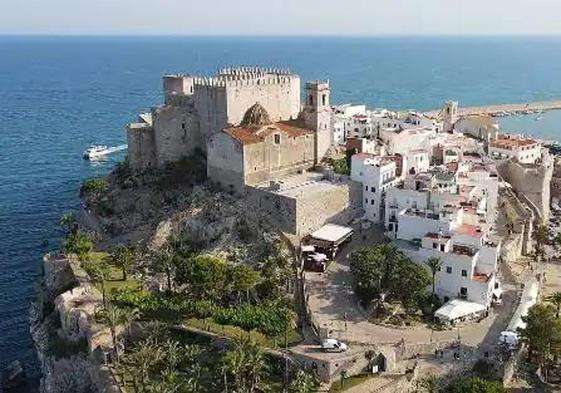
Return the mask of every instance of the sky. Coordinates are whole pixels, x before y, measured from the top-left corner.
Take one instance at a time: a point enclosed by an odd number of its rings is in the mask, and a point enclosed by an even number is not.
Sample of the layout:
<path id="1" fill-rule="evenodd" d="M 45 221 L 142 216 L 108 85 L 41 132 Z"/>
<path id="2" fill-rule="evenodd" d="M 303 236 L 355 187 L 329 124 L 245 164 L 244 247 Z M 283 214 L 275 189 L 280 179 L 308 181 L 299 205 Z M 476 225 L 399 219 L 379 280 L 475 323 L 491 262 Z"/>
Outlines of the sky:
<path id="1" fill-rule="evenodd" d="M 0 33 L 12 34 L 163 35 L 416 35 L 561 35 L 561 0 L 196 0 L 0 0 Z"/>

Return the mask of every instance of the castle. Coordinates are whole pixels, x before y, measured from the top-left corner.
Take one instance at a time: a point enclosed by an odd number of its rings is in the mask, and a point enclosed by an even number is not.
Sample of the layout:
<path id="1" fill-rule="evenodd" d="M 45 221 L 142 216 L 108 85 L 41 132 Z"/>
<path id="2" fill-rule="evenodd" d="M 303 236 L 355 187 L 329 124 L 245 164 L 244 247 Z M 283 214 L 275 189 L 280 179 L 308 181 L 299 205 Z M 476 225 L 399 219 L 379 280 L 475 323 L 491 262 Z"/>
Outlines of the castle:
<path id="1" fill-rule="evenodd" d="M 147 113 L 141 114 L 137 121 L 127 125 L 128 154 L 129 164 L 134 168 L 160 167 L 166 163 L 176 161 L 199 148 L 207 153 L 209 179 L 227 189 L 242 193 L 246 186 L 276 179 L 280 177 L 296 173 L 313 166 L 321 160 L 331 145 L 330 121 L 331 115 L 329 81 L 317 81 L 306 83 L 306 93 L 305 106 L 301 106 L 301 84 L 299 76 L 287 70 L 272 68 L 246 67 L 221 68 L 215 77 L 198 77 L 187 75 L 167 75 L 163 77 L 164 104 Z"/>

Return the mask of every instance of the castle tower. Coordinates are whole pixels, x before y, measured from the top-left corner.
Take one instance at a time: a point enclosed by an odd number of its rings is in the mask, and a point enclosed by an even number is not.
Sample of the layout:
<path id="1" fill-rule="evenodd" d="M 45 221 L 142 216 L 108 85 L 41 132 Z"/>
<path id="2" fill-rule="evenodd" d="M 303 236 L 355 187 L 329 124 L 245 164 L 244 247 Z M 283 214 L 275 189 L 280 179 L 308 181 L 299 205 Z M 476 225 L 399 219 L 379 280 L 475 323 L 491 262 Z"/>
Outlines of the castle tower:
<path id="1" fill-rule="evenodd" d="M 454 101 L 448 101 L 442 111 L 441 110 L 443 125 L 443 132 L 450 132 L 453 130 L 454 126 L 458 119 L 458 102 Z"/>
<path id="2" fill-rule="evenodd" d="M 192 76 L 184 75 L 165 75 L 162 77 L 165 105 L 178 105 L 178 103 L 184 102 L 186 97 L 192 97 L 194 90 L 194 79 Z"/>
<path id="3" fill-rule="evenodd" d="M 331 145 L 331 123 L 330 90 L 329 81 L 315 81 L 311 82 L 307 82 L 305 88 L 305 94 L 304 119 L 306 128 L 312 129 L 316 132 L 315 149 L 315 162 L 317 163 L 321 161 Z"/>

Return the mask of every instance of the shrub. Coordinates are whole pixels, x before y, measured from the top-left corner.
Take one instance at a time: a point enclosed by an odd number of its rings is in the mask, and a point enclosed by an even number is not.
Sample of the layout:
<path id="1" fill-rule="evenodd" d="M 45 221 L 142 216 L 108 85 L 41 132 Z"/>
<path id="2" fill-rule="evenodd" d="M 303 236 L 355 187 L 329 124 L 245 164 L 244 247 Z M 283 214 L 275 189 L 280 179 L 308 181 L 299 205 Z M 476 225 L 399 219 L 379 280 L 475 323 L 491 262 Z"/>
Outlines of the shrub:
<path id="1" fill-rule="evenodd" d="M 93 248 L 94 244 L 88 235 L 82 232 L 78 231 L 69 233 L 63 244 L 64 251 L 67 253 L 74 253 L 78 255 L 81 259 L 90 252 Z"/>
<path id="2" fill-rule="evenodd" d="M 89 178 L 83 181 L 80 191 L 80 196 L 99 196 L 109 188 L 109 183 L 105 178 L 97 177 L 95 178 Z"/>
<path id="3" fill-rule="evenodd" d="M 247 331 L 256 330 L 261 332 L 271 337 L 275 337 L 281 335 L 291 326 L 293 318 L 292 313 L 289 309 L 275 304 L 269 304 L 267 305 L 246 305 L 236 308 L 221 308 L 216 311 L 213 317 L 214 322 L 224 325 L 231 325 L 240 327 Z"/>

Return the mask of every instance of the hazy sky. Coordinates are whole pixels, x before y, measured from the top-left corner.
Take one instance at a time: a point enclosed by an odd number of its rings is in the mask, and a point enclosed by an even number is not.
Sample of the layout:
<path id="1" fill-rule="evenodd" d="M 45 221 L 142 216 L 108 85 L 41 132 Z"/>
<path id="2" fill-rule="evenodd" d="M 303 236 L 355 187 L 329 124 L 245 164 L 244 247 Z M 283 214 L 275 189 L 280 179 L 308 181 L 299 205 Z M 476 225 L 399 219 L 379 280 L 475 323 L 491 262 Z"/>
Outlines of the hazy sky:
<path id="1" fill-rule="evenodd" d="M 561 35 L 561 0 L 206 0 L 0 0 L 0 33 L 60 34 L 138 34 L 255 35 L 296 35 L 300 34 L 345 35 L 521 35 Z"/>

